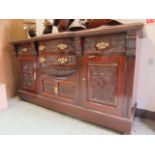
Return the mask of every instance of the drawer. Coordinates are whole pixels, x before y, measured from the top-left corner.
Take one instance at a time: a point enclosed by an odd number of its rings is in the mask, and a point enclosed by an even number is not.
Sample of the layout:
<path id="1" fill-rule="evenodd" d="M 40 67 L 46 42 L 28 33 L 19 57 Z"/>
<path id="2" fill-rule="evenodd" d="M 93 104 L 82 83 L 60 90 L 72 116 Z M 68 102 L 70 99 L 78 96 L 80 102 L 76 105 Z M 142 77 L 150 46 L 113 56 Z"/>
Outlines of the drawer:
<path id="1" fill-rule="evenodd" d="M 84 38 L 84 54 L 89 54 L 93 53 L 94 55 L 94 53 L 99 54 L 104 54 L 114 52 L 118 53 L 119 52 L 124 52 L 126 48 L 126 34 L 122 33 L 124 34 L 115 34 L 100 36 L 91 36 Z"/>
<path id="2" fill-rule="evenodd" d="M 75 55 L 62 55 L 64 56 L 58 55 L 42 55 L 38 57 L 39 64 L 39 68 L 40 72 L 41 72 L 48 75 L 53 76 L 62 77 L 69 76 L 75 73 L 76 72 L 77 64 L 77 59 Z"/>
<path id="3" fill-rule="evenodd" d="M 75 53 L 74 47 L 73 40 L 69 38 L 65 39 L 61 39 L 51 40 L 43 40 L 39 41 L 39 47 L 38 49 L 40 54 L 43 53 Z"/>
<path id="4" fill-rule="evenodd" d="M 18 54 L 21 55 L 37 55 L 37 51 L 36 51 L 33 43 L 23 43 L 25 44 L 20 44 L 18 47 Z"/>
<path id="5" fill-rule="evenodd" d="M 62 55 L 64 56 L 58 55 L 42 55 L 44 56 L 39 56 L 39 64 L 43 66 L 48 65 L 46 64 L 54 66 L 55 65 L 75 65 L 77 64 L 76 57 L 75 55 Z"/>

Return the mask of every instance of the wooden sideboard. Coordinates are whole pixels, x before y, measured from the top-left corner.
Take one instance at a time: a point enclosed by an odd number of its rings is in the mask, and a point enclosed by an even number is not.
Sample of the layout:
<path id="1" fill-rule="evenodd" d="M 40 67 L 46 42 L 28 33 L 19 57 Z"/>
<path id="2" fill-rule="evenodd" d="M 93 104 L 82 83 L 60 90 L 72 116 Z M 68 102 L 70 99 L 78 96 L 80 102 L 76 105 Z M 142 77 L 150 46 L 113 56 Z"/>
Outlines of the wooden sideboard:
<path id="1" fill-rule="evenodd" d="M 37 37 L 30 39 L 15 41 L 12 42 L 16 50 L 20 80 L 19 96 L 22 99 L 47 108 L 60 112 L 103 126 L 114 129 L 126 134 L 130 133 L 134 116 L 136 105 L 133 100 L 133 87 L 135 63 L 136 43 L 136 39 L 140 30 L 142 29 L 143 25 L 142 23 L 135 23 L 133 24 L 97 28 L 97 29 L 86 30 L 75 32 L 65 32 Z"/>

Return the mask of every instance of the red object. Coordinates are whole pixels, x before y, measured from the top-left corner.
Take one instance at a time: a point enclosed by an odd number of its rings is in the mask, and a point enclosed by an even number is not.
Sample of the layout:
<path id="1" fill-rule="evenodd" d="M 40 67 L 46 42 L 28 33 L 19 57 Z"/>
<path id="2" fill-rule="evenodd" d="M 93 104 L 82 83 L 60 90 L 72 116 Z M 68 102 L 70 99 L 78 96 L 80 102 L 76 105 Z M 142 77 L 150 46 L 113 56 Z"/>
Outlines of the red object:
<path id="1" fill-rule="evenodd" d="M 86 23 L 86 27 L 89 29 L 90 28 L 94 28 L 98 27 L 102 25 L 104 25 L 111 22 L 113 20 L 109 19 L 88 19 L 88 23 Z"/>
<path id="2" fill-rule="evenodd" d="M 147 24 L 154 23 L 154 19 L 146 19 Z"/>

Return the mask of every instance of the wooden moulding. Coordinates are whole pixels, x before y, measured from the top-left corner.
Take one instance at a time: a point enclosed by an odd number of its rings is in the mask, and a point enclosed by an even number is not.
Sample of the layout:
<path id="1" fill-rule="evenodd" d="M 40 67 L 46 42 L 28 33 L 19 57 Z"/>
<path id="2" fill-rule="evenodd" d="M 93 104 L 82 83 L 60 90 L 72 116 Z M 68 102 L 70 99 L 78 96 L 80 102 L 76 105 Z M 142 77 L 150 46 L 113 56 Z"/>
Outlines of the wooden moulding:
<path id="1" fill-rule="evenodd" d="M 32 42 L 41 40 L 52 39 L 63 38 L 67 38 L 71 37 L 71 38 L 75 37 L 79 37 L 95 35 L 110 34 L 115 33 L 126 32 L 132 30 L 138 30 L 142 28 L 144 24 L 142 22 L 138 22 L 138 23 L 129 24 L 114 26 L 102 26 L 98 28 L 87 30 L 78 31 L 74 32 L 62 32 L 55 34 L 50 34 L 42 35 L 37 37 L 26 39 L 20 40 L 16 40 L 9 43 L 16 44 L 28 42 Z"/>
<path id="2" fill-rule="evenodd" d="M 100 112 L 75 105 L 58 101 L 58 100 L 49 99 L 46 97 L 34 94 L 21 90 L 19 90 L 19 95 L 21 99 L 25 100 L 38 105 L 42 106 L 46 108 L 51 109 L 58 112 L 61 112 L 68 115 L 79 118 L 86 121 L 90 122 L 109 128 L 114 129 L 119 132 L 126 134 L 130 134 L 131 130 L 132 122 L 132 120 L 112 115 L 110 115 L 106 113 Z"/>

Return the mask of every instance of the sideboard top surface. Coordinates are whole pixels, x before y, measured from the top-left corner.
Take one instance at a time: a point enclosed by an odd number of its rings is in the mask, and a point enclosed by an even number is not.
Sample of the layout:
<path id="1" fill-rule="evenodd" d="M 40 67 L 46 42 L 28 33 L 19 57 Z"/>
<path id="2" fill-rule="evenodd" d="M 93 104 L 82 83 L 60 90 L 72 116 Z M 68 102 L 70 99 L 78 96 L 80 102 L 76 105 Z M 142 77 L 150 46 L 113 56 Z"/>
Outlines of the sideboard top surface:
<path id="1" fill-rule="evenodd" d="M 39 36 L 32 38 L 20 40 L 16 40 L 9 43 L 15 44 L 19 44 L 21 43 L 32 42 L 41 40 L 52 39 L 65 38 L 72 37 L 70 38 L 75 37 L 81 37 L 95 35 L 109 34 L 114 33 L 128 32 L 131 31 L 138 30 L 142 29 L 142 28 L 144 24 L 142 22 L 138 22 L 138 23 L 127 24 L 115 26 L 100 26 L 102 27 L 87 30 L 83 30 L 74 32 L 63 32 L 52 34 L 48 34 Z"/>

